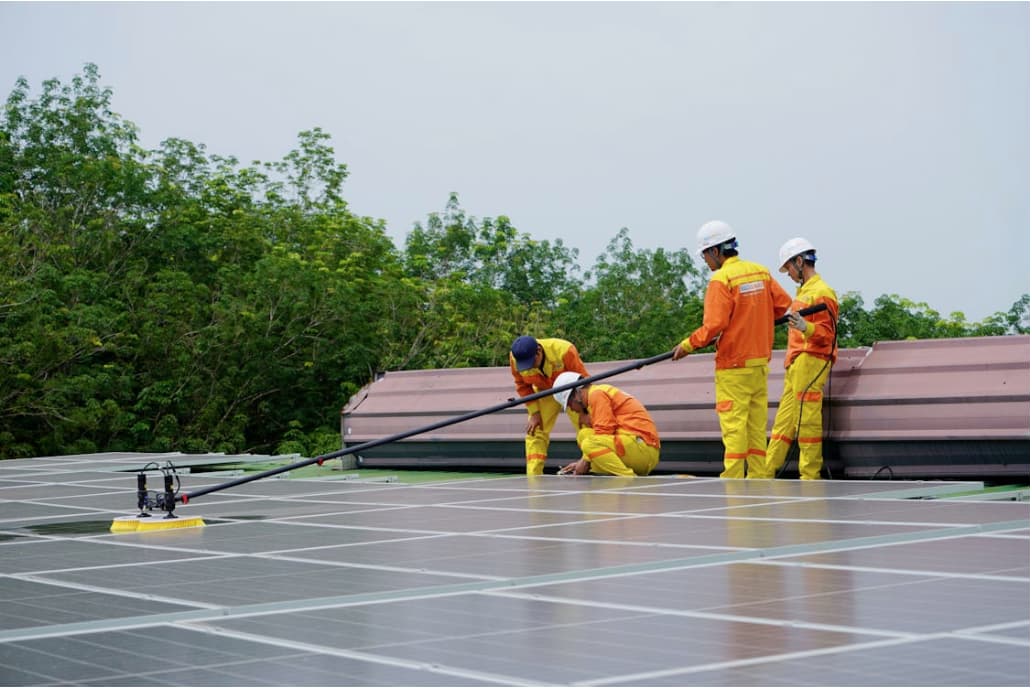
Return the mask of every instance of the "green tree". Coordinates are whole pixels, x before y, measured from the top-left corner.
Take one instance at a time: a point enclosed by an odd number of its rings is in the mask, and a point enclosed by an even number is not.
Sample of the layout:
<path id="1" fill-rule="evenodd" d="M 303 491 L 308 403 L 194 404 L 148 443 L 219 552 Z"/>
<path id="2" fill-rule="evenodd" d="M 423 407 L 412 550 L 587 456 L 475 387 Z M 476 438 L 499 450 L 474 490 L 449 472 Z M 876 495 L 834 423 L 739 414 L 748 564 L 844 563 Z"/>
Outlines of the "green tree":
<path id="1" fill-rule="evenodd" d="M 1023 295 L 1007 313 L 997 313 L 977 323 L 969 323 L 962 312 L 952 312 L 948 319 L 942 317 L 925 303 L 912 301 L 895 294 L 878 296 L 871 311 L 865 310 L 863 300 L 857 292 L 847 292 L 840 296 L 840 312 L 838 328 L 839 347 L 869 346 L 878 341 L 893 341 L 907 339 L 928 339 L 999 335 L 1028 333 L 1028 295 Z"/>
<path id="2" fill-rule="evenodd" d="M 586 276 L 588 283 L 583 289 L 569 291 L 566 299 L 555 312 L 551 330 L 573 341 L 588 360 L 610 360 L 648 357 L 672 348 L 701 322 L 703 279 L 687 250 L 635 249 L 627 229 L 623 227 L 609 243 Z"/>
<path id="3" fill-rule="evenodd" d="M 467 215 L 453 192 L 443 212 L 430 214 L 425 225 L 417 224 L 407 237 L 404 258 L 407 293 L 403 296 L 405 317 L 394 337 L 406 347 L 393 351 L 387 362 L 402 367 L 440 367 L 505 365 L 509 342 L 520 333 L 538 331 L 549 322 L 548 314 L 569 293 L 577 290 L 577 250 L 566 248 L 562 241 L 538 241 L 517 230 L 505 216 L 478 220 Z"/>
<path id="4" fill-rule="evenodd" d="M 1026 293 L 1021 296 L 1011 307 L 1002 319 L 1006 323 L 1007 333 L 1018 334 L 1030 334 L 1029 315 L 1029 294 Z"/>
<path id="5" fill-rule="evenodd" d="M 301 132 L 298 147 L 279 162 L 240 166 L 234 158 L 209 155 L 202 146 L 178 139 L 167 139 L 156 152 L 136 146 L 136 127 L 110 110 L 111 90 L 100 87 L 98 69 L 89 65 L 67 85 L 50 79 L 34 99 L 24 79 L 18 81 L 0 120 L 0 357 L 0 457 L 104 449 L 239 451 L 273 447 L 288 429 L 324 438 L 342 402 L 381 367 L 382 337 L 402 275 L 399 256 L 380 222 L 352 215 L 342 198 L 347 167 L 336 162 L 326 134 L 318 129 Z"/>
<path id="6" fill-rule="evenodd" d="M 112 285 L 132 272 L 124 236 L 135 228 L 136 208 L 147 203 L 149 173 L 143 153 L 136 144 L 136 128 L 110 110 L 111 91 L 100 86 L 96 67 L 90 65 L 67 86 L 55 80 L 45 81 L 40 97 L 30 100 L 28 83 L 20 78 L 6 103 L 0 123 L 0 231 L 3 239 L 0 292 L 0 389 L 0 451 L 5 456 L 24 455 L 30 451 L 90 450 L 111 444 L 129 418 L 122 408 L 133 371 L 119 364 L 118 355 L 130 343 L 118 291 Z"/>
<path id="7" fill-rule="evenodd" d="M 467 215 L 459 204 L 458 195 L 452 192 L 443 213 L 430 213 L 425 226 L 417 223 L 406 239 L 405 266 L 409 275 L 431 281 L 447 276 L 454 276 L 467 283 L 506 292 L 529 307 L 550 308 L 556 305 L 560 296 L 578 284 L 578 251 L 566 247 L 561 239 L 554 242 L 534 240 L 529 234 L 519 232 L 506 216 L 478 220 Z"/>

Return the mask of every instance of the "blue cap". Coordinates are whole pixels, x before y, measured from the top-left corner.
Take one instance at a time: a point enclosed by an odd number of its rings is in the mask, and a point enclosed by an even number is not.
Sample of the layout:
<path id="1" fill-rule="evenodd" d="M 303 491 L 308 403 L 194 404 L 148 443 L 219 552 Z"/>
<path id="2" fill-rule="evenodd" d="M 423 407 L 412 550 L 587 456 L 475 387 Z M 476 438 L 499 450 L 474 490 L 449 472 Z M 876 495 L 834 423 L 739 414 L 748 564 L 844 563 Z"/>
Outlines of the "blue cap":
<path id="1" fill-rule="evenodd" d="M 523 371 L 535 367 L 538 347 L 538 343 L 536 339 L 530 336 L 524 335 L 517 338 L 512 344 L 511 351 L 518 371 Z"/>

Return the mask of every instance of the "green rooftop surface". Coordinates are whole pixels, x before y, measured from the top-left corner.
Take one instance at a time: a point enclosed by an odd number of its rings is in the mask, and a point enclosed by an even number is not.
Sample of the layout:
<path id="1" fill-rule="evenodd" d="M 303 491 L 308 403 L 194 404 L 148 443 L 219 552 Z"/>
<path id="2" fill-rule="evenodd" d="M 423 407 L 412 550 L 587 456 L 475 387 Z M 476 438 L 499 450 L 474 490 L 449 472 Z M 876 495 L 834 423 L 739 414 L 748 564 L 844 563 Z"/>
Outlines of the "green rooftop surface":
<path id="1" fill-rule="evenodd" d="M 339 460 L 329 460 L 321 466 L 314 463 L 273 476 L 279 479 L 310 479 L 314 478 L 348 480 L 368 482 L 398 482 L 408 484 L 483 478 L 501 475 L 512 475 L 512 472 L 483 471 L 448 471 L 413 469 L 391 470 L 387 469 L 354 468 L 342 469 Z M 943 493 L 933 496 L 923 492 L 922 498 L 995 500 L 1008 501 L 1029 501 L 1030 489 L 1028 485 L 1000 485 L 975 489 L 959 489 L 956 485 L 944 486 Z M 300 460 L 296 457 L 284 457 L 283 459 L 260 461 L 248 461 L 233 463 L 217 463 L 209 466 L 197 465 L 192 466 L 191 472 L 196 473 L 226 472 L 236 475 L 247 475 L 282 467 Z M 934 485 L 934 481 L 928 481 L 925 486 Z M 897 496 L 905 498 L 905 493 Z"/>
<path id="2" fill-rule="evenodd" d="M 380 480 L 405 483 L 419 483 L 468 479 L 480 479 L 499 474 L 487 472 L 460 472 L 454 471 L 369 469 L 365 468 L 341 469 L 340 461 L 330 460 L 320 466 L 315 463 L 297 468 L 275 476 L 281 479 L 309 479 L 313 478 L 372 481 Z M 288 465 L 293 462 L 287 460 L 279 461 L 224 463 L 212 466 L 212 470 L 219 472 L 230 471 L 245 475 L 273 469 Z M 205 473 L 202 467 L 194 465 L 191 470 L 192 473 Z"/>

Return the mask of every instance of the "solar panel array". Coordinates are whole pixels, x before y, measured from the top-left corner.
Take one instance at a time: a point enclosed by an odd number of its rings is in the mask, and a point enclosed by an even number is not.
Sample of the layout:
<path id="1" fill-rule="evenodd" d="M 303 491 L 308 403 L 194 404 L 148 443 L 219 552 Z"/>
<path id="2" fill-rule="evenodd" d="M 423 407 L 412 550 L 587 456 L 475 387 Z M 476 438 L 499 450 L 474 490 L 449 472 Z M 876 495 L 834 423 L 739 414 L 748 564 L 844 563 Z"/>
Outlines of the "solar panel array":
<path id="1" fill-rule="evenodd" d="M 1029 504 L 958 498 L 973 485 L 953 482 L 851 481 L 727 481 L 666 476 L 640 478 L 487 476 L 481 479 L 412 484 L 323 479 L 264 479 L 205 496 L 177 509 L 179 517 L 203 516 L 208 526 L 119 535 L 107 532 L 113 517 L 136 514 L 135 477 L 127 471 L 167 456 L 103 454 L 0 462 L 0 685 L 1029 685 Z M 224 475 L 183 475 L 183 491 L 219 483 Z"/>

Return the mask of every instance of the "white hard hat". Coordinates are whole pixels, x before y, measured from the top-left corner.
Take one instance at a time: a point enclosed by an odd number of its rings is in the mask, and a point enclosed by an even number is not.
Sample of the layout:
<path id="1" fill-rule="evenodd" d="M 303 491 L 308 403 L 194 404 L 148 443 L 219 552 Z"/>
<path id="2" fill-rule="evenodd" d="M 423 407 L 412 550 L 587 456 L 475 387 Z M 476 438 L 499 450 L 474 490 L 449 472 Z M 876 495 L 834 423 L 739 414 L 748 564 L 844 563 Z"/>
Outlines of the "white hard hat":
<path id="1" fill-rule="evenodd" d="M 786 264 L 793 258 L 805 253 L 813 253 L 812 260 L 816 260 L 815 252 L 816 248 L 806 239 L 801 237 L 797 237 L 789 240 L 782 245 L 779 252 L 779 272 L 787 272 Z"/>
<path id="2" fill-rule="evenodd" d="M 563 372 L 554 380 L 553 387 L 558 387 L 575 382 L 582 378 L 577 372 Z M 554 393 L 554 398 L 560 405 L 563 411 L 566 411 L 570 394 L 573 390 L 573 388 Z"/>
<path id="3" fill-rule="evenodd" d="M 697 236 L 697 250 L 700 255 L 707 249 L 726 243 L 735 239 L 735 235 L 731 227 L 727 224 L 719 220 L 716 220 L 705 223 L 699 230 Z"/>

